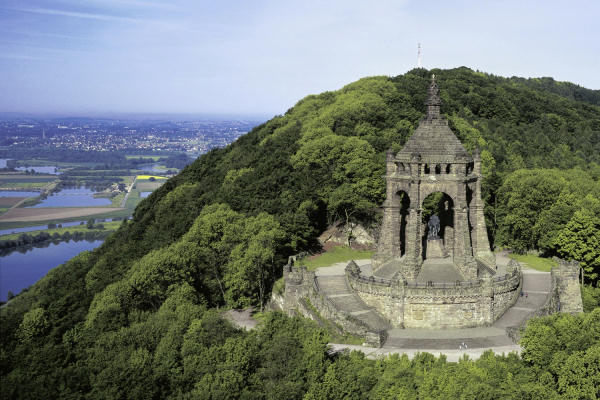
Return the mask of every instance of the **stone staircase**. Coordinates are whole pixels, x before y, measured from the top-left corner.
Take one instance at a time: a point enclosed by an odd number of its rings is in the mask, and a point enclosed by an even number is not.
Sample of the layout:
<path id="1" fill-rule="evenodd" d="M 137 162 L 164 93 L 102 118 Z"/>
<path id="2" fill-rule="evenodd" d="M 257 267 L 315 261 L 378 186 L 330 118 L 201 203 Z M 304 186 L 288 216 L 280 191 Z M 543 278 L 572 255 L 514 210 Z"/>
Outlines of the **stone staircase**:
<path id="1" fill-rule="evenodd" d="M 354 317 L 362 322 L 374 331 L 377 331 L 390 329 L 390 325 L 377 311 L 365 304 L 363 300 L 351 290 L 348 286 L 345 275 L 336 275 L 332 276 L 317 276 L 317 282 L 319 291 L 331 301 L 338 310 Z"/>

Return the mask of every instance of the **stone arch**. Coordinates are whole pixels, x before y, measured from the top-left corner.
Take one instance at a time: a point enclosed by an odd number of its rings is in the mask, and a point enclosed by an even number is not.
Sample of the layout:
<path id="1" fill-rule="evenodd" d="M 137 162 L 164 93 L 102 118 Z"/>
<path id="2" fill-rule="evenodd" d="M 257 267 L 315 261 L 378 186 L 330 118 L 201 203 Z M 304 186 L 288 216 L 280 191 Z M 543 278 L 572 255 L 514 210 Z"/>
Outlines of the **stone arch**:
<path id="1" fill-rule="evenodd" d="M 452 250 L 454 244 L 455 206 L 455 202 L 452 197 L 448 193 L 438 190 L 433 190 L 422 198 L 421 205 L 422 213 L 421 211 L 422 234 L 421 238 L 422 250 L 422 259 L 426 258 L 427 251 L 428 229 L 428 224 L 429 220 L 433 214 L 437 214 L 440 221 L 440 227 L 439 236 L 443 241 L 448 251 Z"/>
<path id="2" fill-rule="evenodd" d="M 433 193 L 439 192 L 443 193 L 449 197 L 452 201 L 454 205 L 457 205 L 458 203 L 456 196 L 457 195 L 455 187 L 449 186 L 444 182 L 438 182 L 432 183 L 428 182 L 422 184 L 420 188 L 420 194 L 419 192 L 420 202 L 418 205 L 419 208 L 422 208 L 423 203 L 426 198 Z"/>
<path id="3" fill-rule="evenodd" d="M 435 169 L 435 174 L 437 175 L 441 174 L 441 166 L 440 164 L 436 164 Z"/>

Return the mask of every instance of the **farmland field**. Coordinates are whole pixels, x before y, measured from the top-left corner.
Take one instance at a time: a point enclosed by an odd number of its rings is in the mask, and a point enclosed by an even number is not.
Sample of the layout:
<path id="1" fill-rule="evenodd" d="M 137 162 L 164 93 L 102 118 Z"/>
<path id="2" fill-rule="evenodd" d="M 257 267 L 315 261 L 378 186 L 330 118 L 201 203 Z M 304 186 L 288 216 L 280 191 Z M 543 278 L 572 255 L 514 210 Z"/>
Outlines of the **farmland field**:
<path id="1" fill-rule="evenodd" d="M 25 199 L 27 198 L 25 197 L 0 197 L 0 207 L 12 207 L 20 202 Z"/>
<path id="2" fill-rule="evenodd" d="M 146 180 L 138 180 L 135 185 L 137 190 L 142 191 L 152 191 L 156 189 L 161 186 L 163 182 L 153 182 Z"/>
<path id="3" fill-rule="evenodd" d="M 125 210 L 121 208 L 94 207 L 62 207 L 58 208 L 16 208 L 12 209 L 0 216 L 0 222 L 27 222 L 38 221 L 59 220 L 69 218 L 78 218 L 92 215 L 108 213 L 114 211 Z"/>

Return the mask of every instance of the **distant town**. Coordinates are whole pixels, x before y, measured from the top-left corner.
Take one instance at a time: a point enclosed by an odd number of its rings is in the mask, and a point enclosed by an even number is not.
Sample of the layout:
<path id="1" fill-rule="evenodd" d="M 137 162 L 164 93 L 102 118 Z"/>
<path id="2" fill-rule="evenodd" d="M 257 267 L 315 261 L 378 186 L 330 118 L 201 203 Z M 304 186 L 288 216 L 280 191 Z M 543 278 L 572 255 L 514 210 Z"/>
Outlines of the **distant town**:
<path id="1" fill-rule="evenodd" d="M 226 146 L 263 121 L 242 119 L 212 120 L 194 120 L 136 119 L 54 118 L 42 119 L 26 118 L 0 119 L 0 150 L 20 150 L 36 148 L 88 151 L 131 151 L 137 153 L 185 153 L 191 157 L 196 157 L 213 148 Z"/>

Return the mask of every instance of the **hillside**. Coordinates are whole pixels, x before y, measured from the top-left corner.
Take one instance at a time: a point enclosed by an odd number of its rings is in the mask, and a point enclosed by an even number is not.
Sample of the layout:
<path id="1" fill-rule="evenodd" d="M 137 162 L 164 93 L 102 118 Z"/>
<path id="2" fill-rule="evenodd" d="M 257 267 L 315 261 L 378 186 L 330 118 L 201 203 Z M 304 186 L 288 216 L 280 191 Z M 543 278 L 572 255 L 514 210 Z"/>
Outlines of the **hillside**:
<path id="1" fill-rule="evenodd" d="M 268 314 L 263 330 L 251 334 L 236 331 L 218 317 L 215 307 L 262 306 L 288 255 L 317 248 L 316 236 L 335 220 L 353 219 L 376 227 L 379 219 L 377 208 L 384 199 L 384 152 L 389 148 L 399 150 L 424 114 L 424 102 L 431 73 L 435 73 L 442 93 L 442 111 L 469 152 L 478 146 L 482 153 L 486 212 L 493 241 L 519 250 L 538 249 L 546 253 L 574 257 L 586 263 L 588 278 L 595 279 L 600 263 L 600 165 L 600 92 L 546 79 L 502 78 L 462 68 L 450 70 L 413 70 L 401 76 L 364 78 L 336 91 L 307 96 L 285 113 L 259 126 L 228 147 L 205 154 L 139 204 L 131 221 L 126 221 L 99 249 L 79 256 L 60 267 L 1 309 L 1 343 L 0 364 L 5 398 L 75 398 L 85 394 L 90 398 L 126 397 L 131 398 L 203 397 L 203 389 L 236 397 L 246 393 L 248 398 L 278 397 L 295 398 L 323 383 L 325 371 L 344 367 L 325 353 L 326 334 L 305 322 Z M 552 360 L 534 358 L 525 366 L 513 358 L 497 360 L 507 375 L 530 366 L 514 385 L 525 385 L 538 379 L 534 367 L 546 368 Z M 590 358 L 598 357 L 598 336 L 564 347 L 565 359 L 578 351 Z M 579 318 L 576 326 L 598 326 L 598 312 Z M 362 364 L 367 377 L 371 364 L 352 356 L 340 362 Z M 546 388 L 536 386 L 527 396 L 534 398 Z M 426 357 L 411 367 L 418 370 L 420 363 L 437 363 Z M 564 342 L 558 342 L 543 355 L 552 354 Z"/>

